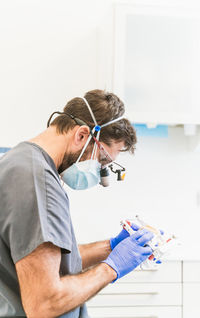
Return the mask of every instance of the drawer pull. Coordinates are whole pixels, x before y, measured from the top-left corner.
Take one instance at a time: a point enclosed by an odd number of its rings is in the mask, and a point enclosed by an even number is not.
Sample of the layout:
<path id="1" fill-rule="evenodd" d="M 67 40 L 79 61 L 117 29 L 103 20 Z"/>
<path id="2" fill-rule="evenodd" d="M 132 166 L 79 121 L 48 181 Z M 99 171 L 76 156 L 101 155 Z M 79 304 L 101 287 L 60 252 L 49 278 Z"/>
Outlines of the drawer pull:
<path id="1" fill-rule="evenodd" d="M 125 293 L 120 292 L 116 293 L 101 293 L 97 294 L 100 296 L 111 295 L 113 296 L 118 295 L 124 296 L 122 295 L 157 295 L 160 293 L 156 292 L 135 292 Z"/>
<path id="2" fill-rule="evenodd" d="M 129 317 L 131 316 L 127 317 L 128 316 L 125 317 L 124 315 L 124 318 L 160 318 L 157 316 L 133 316 Z M 107 317 L 109 316 L 105 317 L 106 316 L 102 317 L 95 317 L 98 318 L 116 318 L 114 317 Z"/>
<path id="3" fill-rule="evenodd" d="M 151 268 L 153 269 L 147 269 L 141 270 L 137 269 L 139 270 L 135 270 L 135 272 L 142 272 L 140 273 L 145 272 L 155 272 L 159 270 L 155 268 Z M 131 317 L 130 316 L 130 318 L 131 318 Z M 143 317 L 142 316 L 142 318 L 143 318 Z"/>

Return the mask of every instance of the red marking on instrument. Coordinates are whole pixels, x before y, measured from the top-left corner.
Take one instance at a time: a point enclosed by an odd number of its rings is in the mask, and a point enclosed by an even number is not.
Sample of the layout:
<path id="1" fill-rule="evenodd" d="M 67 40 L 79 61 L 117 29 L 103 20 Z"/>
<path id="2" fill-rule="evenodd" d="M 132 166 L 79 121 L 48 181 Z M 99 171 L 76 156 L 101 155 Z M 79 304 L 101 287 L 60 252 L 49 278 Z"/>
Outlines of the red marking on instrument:
<path id="1" fill-rule="evenodd" d="M 155 259 L 154 258 L 154 255 L 152 255 L 154 254 L 150 255 L 148 259 L 151 260 Z"/>
<path id="2" fill-rule="evenodd" d="M 167 243 L 173 239 L 169 238 L 166 242 Z"/>
<path id="3" fill-rule="evenodd" d="M 129 226 L 131 226 L 131 222 L 126 220 L 126 222 L 127 222 Z"/>

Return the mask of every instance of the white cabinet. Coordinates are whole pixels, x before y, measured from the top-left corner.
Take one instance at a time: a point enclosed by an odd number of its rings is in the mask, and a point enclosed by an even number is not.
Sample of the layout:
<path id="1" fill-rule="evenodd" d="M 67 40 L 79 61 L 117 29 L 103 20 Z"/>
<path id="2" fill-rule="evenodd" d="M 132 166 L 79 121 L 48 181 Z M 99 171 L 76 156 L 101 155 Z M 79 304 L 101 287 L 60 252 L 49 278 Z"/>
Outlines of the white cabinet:
<path id="1" fill-rule="evenodd" d="M 200 261 L 184 261 L 183 264 L 183 283 L 200 283 Z"/>
<path id="2" fill-rule="evenodd" d="M 96 308 L 89 308 L 89 312 L 91 316 L 91 318 L 170 318 L 182 318 L 181 313 L 181 308 L 179 307 L 126 307 L 112 307 L 114 308 L 109 307 L 105 308 L 106 307 L 100 307 Z"/>
<path id="3" fill-rule="evenodd" d="M 182 266 L 181 261 L 171 261 L 169 262 L 165 262 L 155 270 L 146 270 L 142 271 L 137 269 L 131 273 L 119 280 L 114 284 L 110 284 L 97 295 L 95 297 L 88 301 L 88 311 L 92 318 L 169 318 L 167 317 L 176 318 L 182 318 Z"/>
<path id="4" fill-rule="evenodd" d="M 182 306 L 181 290 L 182 286 L 178 283 L 155 283 L 150 283 L 145 284 L 137 283 L 139 284 L 129 283 L 117 283 L 114 285 L 109 285 L 98 294 L 95 298 L 91 299 L 88 303 L 89 306 L 94 307 L 104 306 L 109 307 L 113 307 L 117 304 L 119 306 L 153 306 Z"/>
<path id="5" fill-rule="evenodd" d="M 200 262 L 198 261 L 185 261 L 183 264 L 183 304 L 184 302 L 183 311 L 183 318 L 200 317 Z"/>
<path id="6" fill-rule="evenodd" d="M 142 271 L 137 269 L 113 284 L 110 284 L 97 295 L 88 302 L 88 311 L 92 318 L 178 318 L 189 318 L 193 317 L 200 318 L 200 261 L 166 261 L 160 266 L 158 270 L 148 270 Z"/>
<path id="7" fill-rule="evenodd" d="M 181 283 L 182 279 L 182 266 L 181 261 L 173 261 L 169 262 L 163 262 L 162 265 L 157 267 L 157 269 L 147 270 L 141 270 L 138 268 L 133 271 L 119 280 L 119 282 L 123 282 L 142 283 L 171 283 L 169 282 L 177 283 Z"/>
<path id="8" fill-rule="evenodd" d="M 185 5 L 183 3 L 174 1 L 173 5 L 169 0 L 160 1 L 159 4 L 154 1 L 135 1 L 128 4 L 122 3 L 116 5 L 115 15 L 114 46 L 114 60 L 113 90 L 125 101 L 127 113 L 130 119 L 136 123 L 173 124 L 200 124 L 200 79 L 199 75 L 200 71 L 200 10 L 188 1 Z"/>
<path id="9" fill-rule="evenodd" d="M 184 283 L 183 286 L 183 304 L 184 302 L 183 311 L 183 318 L 200 317 L 200 283 Z"/>

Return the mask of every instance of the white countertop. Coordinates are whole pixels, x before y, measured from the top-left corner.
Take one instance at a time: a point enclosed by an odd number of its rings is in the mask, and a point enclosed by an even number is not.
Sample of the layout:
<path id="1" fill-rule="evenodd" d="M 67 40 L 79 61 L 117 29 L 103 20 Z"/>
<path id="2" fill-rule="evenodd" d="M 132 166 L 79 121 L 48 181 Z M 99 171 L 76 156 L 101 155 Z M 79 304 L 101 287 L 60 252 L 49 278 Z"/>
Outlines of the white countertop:
<path id="1" fill-rule="evenodd" d="M 164 259 L 169 260 L 176 260 L 191 261 L 189 260 L 196 261 L 200 261 L 200 251 L 197 241 L 191 242 L 191 240 L 189 238 L 188 241 L 182 242 L 182 245 L 174 248 Z"/>

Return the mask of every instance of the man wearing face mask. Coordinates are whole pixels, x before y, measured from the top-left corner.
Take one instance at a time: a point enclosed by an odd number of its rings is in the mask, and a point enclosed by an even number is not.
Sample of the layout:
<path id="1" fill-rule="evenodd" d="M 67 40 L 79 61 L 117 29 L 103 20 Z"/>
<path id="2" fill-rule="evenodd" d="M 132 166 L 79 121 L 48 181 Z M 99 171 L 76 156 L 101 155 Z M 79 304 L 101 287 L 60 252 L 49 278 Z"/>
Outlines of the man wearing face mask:
<path id="1" fill-rule="evenodd" d="M 47 318 L 59 317 L 66 318 L 88 318 L 85 302 L 108 284 L 115 281 L 133 270 L 151 255 L 152 251 L 147 244 L 152 238 L 153 234 L 145 230 L 141 230 L 133 224 L 134 235 L 129 236 L 125 230 L 121 231 L 118 236 L 104 241 L 78 246 L 76 240 L 70 216 L 68 196 L 62 186 L 61 178 L 70 187 L 76 190 L 84 190 L 99 184 L 108 185 L 103 179 L 108 176 L 109 165 L 113 172 L 117 173 L 119 181 L 122 177 L 120 172 L 126 169 L 114 162 L 120 151 L 129 151 L 133 154 L 136 141 L 135 132 L 130 122 L 123 117 L 124 111 L 124 106 L 122 102 L 116 95 L 99 90 L 95 90 L 87 92 L 84 98 L 77 97 L 69 101 L 62 112 L 54 112 L 48 122 L 48 128 L 35 138 L 20 143 L 0 159 L 0 317 L 16 317 Z M 59 115 L 52 120 L 54 114 Z"/>

